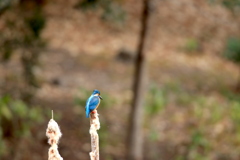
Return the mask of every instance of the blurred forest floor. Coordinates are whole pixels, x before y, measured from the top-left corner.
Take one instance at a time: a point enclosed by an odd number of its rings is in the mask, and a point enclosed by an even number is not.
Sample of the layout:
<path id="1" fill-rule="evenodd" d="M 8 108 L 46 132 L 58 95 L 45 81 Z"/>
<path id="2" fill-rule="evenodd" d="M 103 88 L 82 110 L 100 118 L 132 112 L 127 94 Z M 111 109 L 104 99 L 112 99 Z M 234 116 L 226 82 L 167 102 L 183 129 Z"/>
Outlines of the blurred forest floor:
<path id="1" fill-rule="evenodd" d="M 148 78 L 149 90 L 146 99 L 144 130 L 144 141 L 145 159 L 184 160 L 204 160 L 208 159 L 217 160 L 238 160 L 240 156 L 240 139 L 239 135 L 240 129 L 240 99 L 234 88 L 238 82 L 239 66 L 222 58 L 222 53 L 225 48 L 227 39 L 232 36 L 239 36 L 240 21 L 239 16 L 234 16 L 231 11 L 219 4 L 212 4 L 207 1 L 178 0 L 170 1 L 154 1 L 152 8 L 149 30 L 145 52 L 148 58 Z M 14 155 L 14 159 L 38 159 L 47 159 L 48 147 L 45 132 L 52 108 L 54 111 L 56 120 L 60 126 L 63 136 L 59 145 L 60 153 L 64 159 L 89 159 L 90 144 L 89 127 L 89 119 L 85 118 L 85 112 L 84 108 L 85 102 L 93 89 L 100 89 L 103 99 L 99 110 L 101 125 L 100 134 L 100 153 L 101 159 L 112 160 L 124 159 L 125 150 L 125 143 L 128 116 L 132 94 L 132 78 L 134 63 L 134 53 L 139 39 L 141 4 L 138 0 L 118 1 L 121 5 L 125 15 L 125 20 L 115 20 L 118 18 L 102 20 L 103 9 L 86 10 L 76 9 L 77 0 L 53 0 L 46 3 L 43 8 L 43 12 L 46 17 L 46 25 L 41 35 L 42 39 L 46 41 L 47 46 L 41 53 L 39 59 L 39 65 L 33 69 L 41 85 L 37 90 L 30 104 L 44 109 L 49 116 L 32 130 L 32 138 L 21 139 L 16 146 L 14 141 L 7 143 L 8 147 L 14 145 L 17 151 Z M 8 63 L 1 63 L 0 68 L 1 80 L 0 84 L 2 92 L 8 92 L 15 96 L 16 90 L 21 89 L 21 74 L 19 54 L 14 54 Z M 20 16 L 14 13 L 14 6 L 1 15 L 0 26 L 0 32 L 7 30 L 5 26 L 5 20 Z M 124 60 L 118 54 L 122 51 L 129 52 L 129 57 Z M 6 152 L 5 159 L 9 159 L 10 152 Z"/>

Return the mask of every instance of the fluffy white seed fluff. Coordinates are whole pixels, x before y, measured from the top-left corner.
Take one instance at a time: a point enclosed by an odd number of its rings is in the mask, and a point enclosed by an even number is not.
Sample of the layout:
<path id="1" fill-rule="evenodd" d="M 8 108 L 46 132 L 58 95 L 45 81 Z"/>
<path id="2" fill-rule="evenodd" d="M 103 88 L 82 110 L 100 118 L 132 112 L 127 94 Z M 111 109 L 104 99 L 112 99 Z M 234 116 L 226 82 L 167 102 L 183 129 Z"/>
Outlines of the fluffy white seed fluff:
<path id="1" fill-rule="evenodd" d="M 57 145 L 59 141 L 60 137 L 61 139 L 62 134 L 58 125 L 57 122 L 52 119 L 51 119 L 48 124 L 48 127 L 46 131 L 46 135 L 49 139 L 48 138 L 48 142 L 51 146 L 48 153 L 49 157 L 48 160 L 63 160 L 63 159 L 60 155 L 58 151 L 58 145 Z"/>

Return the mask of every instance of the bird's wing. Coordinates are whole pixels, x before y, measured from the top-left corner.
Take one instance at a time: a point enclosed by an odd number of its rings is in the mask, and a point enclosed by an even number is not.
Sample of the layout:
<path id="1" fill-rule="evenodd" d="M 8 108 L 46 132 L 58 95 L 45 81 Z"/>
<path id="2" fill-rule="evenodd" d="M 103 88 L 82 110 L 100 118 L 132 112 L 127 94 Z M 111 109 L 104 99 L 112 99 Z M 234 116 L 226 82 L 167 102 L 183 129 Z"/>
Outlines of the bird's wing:
<path id="1" fill-rule="evenodd" d="M 86 110 L 89 106 L 89 101 L 91 100 L 92 96 L 91 96 L 87 99 L 85 108 Z"/>
<path id="2" fill-rule="evenodd" d="M 86 103 L 85 109 L 86 113 L 86 117 L 88 118 L 91 111 L 93 111 L 98 105 L 100 100 L 99 99 L 97 96 L 92 96 L 90 97 L 89 97 Z"/>
<path id="3" fill-rule="evenodd" d="M 89 104 L 88 102 L 89 106 L 88 104 L 90 111 L 91 111 L 95 109 L 99 104 L 100 101 L 99 98 L 100 97 L 94 96 L 89 100 Z"/>
<path id="4" fill-rule="evenodd" d="M 92 98 L 92 96 L 90 96 L 86 102 L 85 110 L 86 114 L 86 117 L 89 118 L 90 108 L 89 107 L 89 103 Z"/>

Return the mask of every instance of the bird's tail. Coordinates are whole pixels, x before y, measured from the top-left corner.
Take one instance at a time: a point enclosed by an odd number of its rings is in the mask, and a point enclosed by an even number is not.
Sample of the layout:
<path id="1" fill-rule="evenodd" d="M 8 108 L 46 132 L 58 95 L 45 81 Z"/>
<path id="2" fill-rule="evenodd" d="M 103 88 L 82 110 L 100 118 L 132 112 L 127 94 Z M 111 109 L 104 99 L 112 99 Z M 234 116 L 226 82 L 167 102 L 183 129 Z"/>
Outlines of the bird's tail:
<path id="1" fill-rule="evenodd" d="M 89 118 L 90 110 L 87 109 L 86 112 L 86 118 Z"/>

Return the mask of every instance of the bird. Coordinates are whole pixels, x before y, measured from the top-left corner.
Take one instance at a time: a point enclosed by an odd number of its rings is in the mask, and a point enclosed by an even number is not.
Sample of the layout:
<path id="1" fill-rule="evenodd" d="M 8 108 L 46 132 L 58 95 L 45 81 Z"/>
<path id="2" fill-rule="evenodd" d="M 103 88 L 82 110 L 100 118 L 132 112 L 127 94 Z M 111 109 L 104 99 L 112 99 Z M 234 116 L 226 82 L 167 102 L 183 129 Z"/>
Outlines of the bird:
<path id="1" fill-rule="evenodd" d="M 99 92 L 96 88 L 95 90 L 93 90 L 92 94 L 88 99 L 86 102 L 85 110 L 86 114 L 86 118 L 89 118 L 90 113 L 98 108 L 100 103 L 100 99 L 103 100 L 101 96 L 100 95 L 100 90 Z"/>

